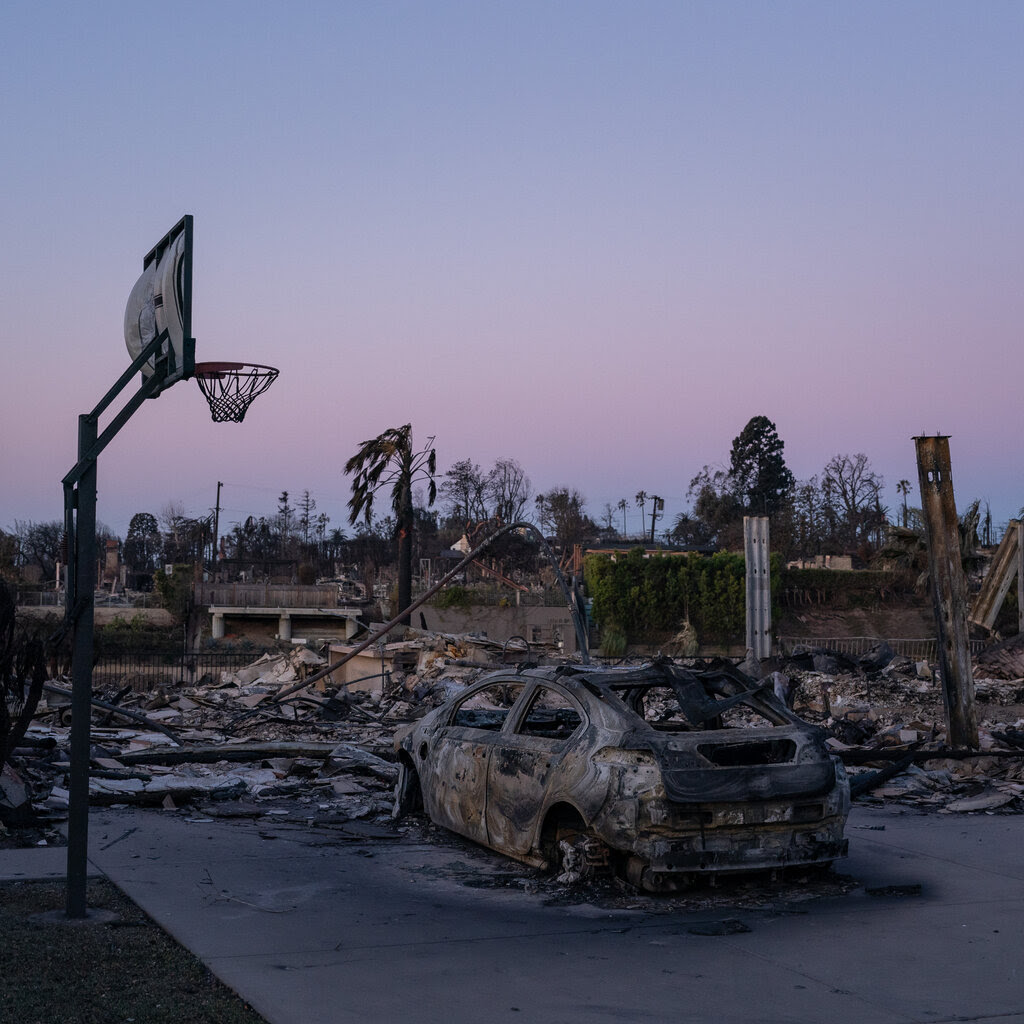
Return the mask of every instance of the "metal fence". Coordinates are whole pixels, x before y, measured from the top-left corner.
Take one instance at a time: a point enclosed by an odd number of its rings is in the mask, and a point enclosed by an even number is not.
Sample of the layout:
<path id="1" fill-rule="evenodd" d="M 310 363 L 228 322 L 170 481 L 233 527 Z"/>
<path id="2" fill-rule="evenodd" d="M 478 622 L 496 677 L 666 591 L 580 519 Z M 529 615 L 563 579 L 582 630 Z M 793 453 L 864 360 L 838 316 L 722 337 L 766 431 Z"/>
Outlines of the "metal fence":
<path id="1" fill-rule="evenodd" d="M 222 673 L 235 671 L 257 661 L 267 650 L 259 648 L 244 651 L 187 653 L 163 651 L 134 651 L 99 656 L 93 668 L 93 686 L 130 685 L 134 688 L 145 690 L 161 685 L 193 684 L 205 678 L 219 680 Z"/>
<path id="2" fill-rule="evenodd" d="M 902 638 L 885 638 L 865 636 L 851 637 L 797 637 L 785 636 L 778 638 L 780 647 L 784 654 L 790 654 L 796 646 L 802 646 L 825 649 L 853 657 L 859 657 L 880 643 L 887 642 L 896 655 L 922 660 L 938 661 L 937 639 L 931 638 L 912 639 Z M 984 640 L 970 640 L 970 650 L 973 655 L 984 647 Z"/>
<path id="3" fill-rule="evenodd" d="M 129 596 L 121 594 L 113 595 L 103 591 L 96 591 L 94 603 L 97 608 L 105 607 L 122 608 L 126 610 L 141 608 L 162 608 L 162 601 L 157 593 L 134 593 Z M 65 593 L 61 591 L 22 586 L 16 588 L 16 604 L 20 607 L 51 607 L 57 609 L 63 609 L 65 605 Z"/>
<path id="4" fill-rule="evenodd" d="M 342 594 L 338 586 L 255 584 L 228 584 L 196 583 L 195 588 L 195 600 L 198 605 L 247 608 L 336 608 L 359 602 L 356 596 Z"/>

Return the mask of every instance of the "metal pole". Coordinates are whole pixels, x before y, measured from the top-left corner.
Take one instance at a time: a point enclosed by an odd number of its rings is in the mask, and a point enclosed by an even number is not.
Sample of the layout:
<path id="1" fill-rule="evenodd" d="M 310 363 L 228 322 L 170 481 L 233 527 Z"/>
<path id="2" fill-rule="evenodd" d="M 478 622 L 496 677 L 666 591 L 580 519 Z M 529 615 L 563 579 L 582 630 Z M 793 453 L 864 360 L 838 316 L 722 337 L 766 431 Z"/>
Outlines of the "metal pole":
<path id="1" fill-rule="evenodd" d="M 86 463 L 74 491 L 77 508 L 73 538 L 75 568 L 74 586 L 69 588 L 67 598 L 69 613 L 73 618 L 72 683 L 67 871 L 67 917 L 84 919 L 87 915 L 86 881 L 87 877 L 89 770 L 94 626 L 94 594 L 96 579 L 96 538 L 97 459 L 86 459 L 86 454 L 97 440 L 97 419 L 90 415 L 79 415 L 79 464 Z"/>
<path id="2" fill-rule="evenodd" d="M 222 482 L 218 481 L 213 534 L 213 548 L 211 562 L 211 566 L 213 573 L 213 582 L 217 582 L 216 576 L 218 564 L 219 517 L 220 513 L 220 498 Z"/>
<path id="3" fill-rule="evenodd" d="M 769 518 L 760 516 L 745 516 L 743 520 L 746 574 L 746 646 L 759 661 L 769 657 L 771 652 L 771 610 L 769 544 Z"/>

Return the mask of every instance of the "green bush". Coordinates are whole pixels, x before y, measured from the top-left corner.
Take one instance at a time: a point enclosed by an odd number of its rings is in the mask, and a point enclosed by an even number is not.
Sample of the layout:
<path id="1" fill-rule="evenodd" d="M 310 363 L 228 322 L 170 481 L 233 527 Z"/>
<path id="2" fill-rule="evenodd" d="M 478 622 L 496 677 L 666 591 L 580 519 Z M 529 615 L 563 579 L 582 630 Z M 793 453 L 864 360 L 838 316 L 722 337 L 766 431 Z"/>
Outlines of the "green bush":
<path id="1" fill-rule="evenodd" d="M 625 634 L 628 642 L 642 642 L 662 639 L 666 634 L 676 634 L 687 621 L 705 643 L 728 643 L 742 641 L 745 630 L 745 561 L 742 555 L 721 552 L 708 556 L 694 554 L 674 556 L 654 555 L 645 559 L 643 549 L 637 548 L 614 561 L 606 555 L 591 555 L 586 558 L 584 568 L 586 585 L 593 602 L 593 618 L 600 628 L 617 628 Z M 771 577 L 774 603 L 780 566 L 779 560 L 773 556 Z"/>
<path id="2" fill-rule="evenodd" d="M 466 588 L 458 585 L 453 585 L 440 591 L 432 602 L 435 607 L 442 609 L 455 608 L 468 609 L 473 603 L 472 595 Z"/>
<path id="3" fill-rule="evenodd" d="M 600 647 L 602 656 L 610 658 L 616 658 L 623 657 L 626 653 L 628 644 L 626 635 L 616 626 L 611 624 L 602 630 Z"/>
<path id="4" fill-rule="evenodd" d="M 94 649 L 97 656 L 112 656 L 137 651 L 180 651 L 182 642 L 180 628 L 174 629 L 155 625 L 140 615 L 135 615 L 130 621 L 119 615 L 109 624 L 95 627 Z"/>

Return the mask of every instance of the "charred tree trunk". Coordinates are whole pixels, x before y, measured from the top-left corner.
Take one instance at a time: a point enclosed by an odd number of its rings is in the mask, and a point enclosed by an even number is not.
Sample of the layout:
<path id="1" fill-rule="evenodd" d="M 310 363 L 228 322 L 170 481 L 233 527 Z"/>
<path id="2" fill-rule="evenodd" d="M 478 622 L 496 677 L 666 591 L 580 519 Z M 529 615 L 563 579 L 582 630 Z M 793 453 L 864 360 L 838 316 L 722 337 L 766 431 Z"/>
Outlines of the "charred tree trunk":
<path id="1" fill-rule="evenodd" d="M 397 525 L 398 543 L 398 573 L 397 612 L 401 613 L 408 609 L 412 601 L 412 534 L 414 523 L 411 483 L 406 483 L 403 487 L 401 510 Z M 406 626 L 410 625 L 410 616 L 407 612 L 401 617 L 400 624 Z"/>

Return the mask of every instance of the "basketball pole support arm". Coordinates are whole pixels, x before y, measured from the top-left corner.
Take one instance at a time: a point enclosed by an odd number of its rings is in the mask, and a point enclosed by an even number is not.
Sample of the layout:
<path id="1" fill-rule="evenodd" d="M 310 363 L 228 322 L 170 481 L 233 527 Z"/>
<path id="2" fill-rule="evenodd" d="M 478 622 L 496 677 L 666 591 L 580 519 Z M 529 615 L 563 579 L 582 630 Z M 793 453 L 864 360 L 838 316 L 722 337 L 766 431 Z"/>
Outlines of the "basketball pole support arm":
<path id="1" fill-rule="evenodd" d="M 69 918 L 87 917 L 86 879 L 87 873 L 90 737 L 94 632 L 94 594 L 96 583 L 96 520 L 98 456 L 147 398 L 158 396 L 170 371 L 169 356 L 155 359 L 154 370 L 101 433 L 98 428 L 99 419 L 137 373 L 166 346 L 172 353 L 167 330 L 152 339 L 92 411 L 78 417 L 78 462 L 63 479 L 65 523 L 67 546 L 66 626 L 72 630 L 72 683 L 66 913 Z M 184 380 L 194 364 L 194 339 L 185 339 Z"/>

